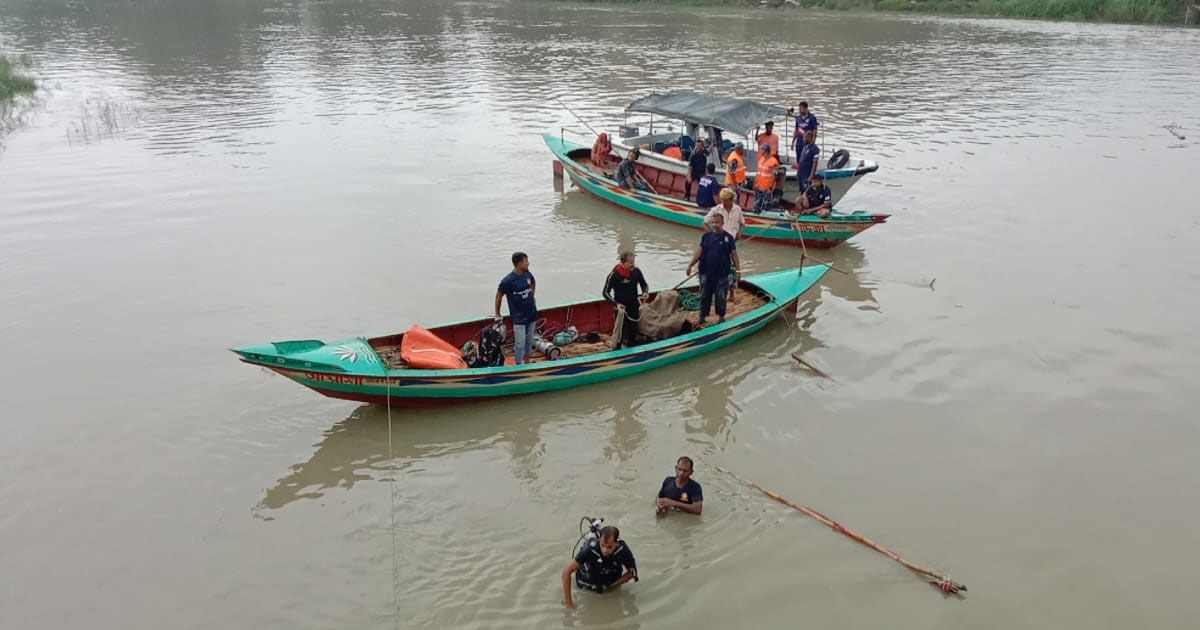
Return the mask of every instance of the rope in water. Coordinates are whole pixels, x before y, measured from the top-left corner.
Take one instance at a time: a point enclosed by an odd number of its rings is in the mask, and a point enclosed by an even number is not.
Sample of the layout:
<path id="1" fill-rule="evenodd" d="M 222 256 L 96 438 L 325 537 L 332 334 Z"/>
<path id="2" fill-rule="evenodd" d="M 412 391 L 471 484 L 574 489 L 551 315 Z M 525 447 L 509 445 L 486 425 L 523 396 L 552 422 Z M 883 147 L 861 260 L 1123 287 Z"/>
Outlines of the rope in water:
<path id="1" fill-rule="evenodd" d="M 802 512 L 817 520 L 835 531 L 844 535 L 891 558 L 946 594 L 957 594 L 968 590 L 966 585 L 954 581 L 947 576 L 912 563 L 902 558 L 898 554 L 847 528 L 830 518 L 810 508 L 792 502 L 775 493 L 764 488 L 756 483 L 743 478 L 720 466 L 714 466 L 717 470 L 732 477 L 747 486 L 755 489 L 777 502 Z"/>
<path id="2" fill-rule="evenodd" d="M 396 510 L 395 501 L 395 472 L 392 443 L 392 419 L 390 399 L 390 375 L 386 374 L 389 368 L 385 367 L 385 374 L 388 438 L 389 493 L 390 497 L 390 528 L 392 552 L 392 585 L 394 610 L 393 615 L 394 627 L 399 630 L 400 624 L 399 589 L 400 587 L 397 556 L 397 543 L 395 517 Z"/>

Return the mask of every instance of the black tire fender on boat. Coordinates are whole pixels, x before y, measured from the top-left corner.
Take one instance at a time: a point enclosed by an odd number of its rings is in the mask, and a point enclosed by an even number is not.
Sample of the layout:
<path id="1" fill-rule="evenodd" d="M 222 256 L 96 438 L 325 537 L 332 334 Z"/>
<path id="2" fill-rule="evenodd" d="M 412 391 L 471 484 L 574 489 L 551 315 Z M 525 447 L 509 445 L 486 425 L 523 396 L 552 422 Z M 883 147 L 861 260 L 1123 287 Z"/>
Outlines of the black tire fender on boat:
<path id="1" fill-rule="evenodd" d="M 844 149 L 839 149 L 832 154 L 827 164 L 827 168 L 832 169 L 840 169 L 846 166 L 850 160 L 850 153 Z"/>

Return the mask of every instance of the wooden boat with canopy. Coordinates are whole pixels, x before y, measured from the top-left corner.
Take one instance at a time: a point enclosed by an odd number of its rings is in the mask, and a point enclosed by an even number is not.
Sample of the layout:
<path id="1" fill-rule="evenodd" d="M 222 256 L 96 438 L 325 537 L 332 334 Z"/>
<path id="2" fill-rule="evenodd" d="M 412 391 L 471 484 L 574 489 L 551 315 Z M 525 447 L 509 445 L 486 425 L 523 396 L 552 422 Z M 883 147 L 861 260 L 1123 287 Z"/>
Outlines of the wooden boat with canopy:
<path id="1" fill-rule="evenodd" d="M 687 160 L 698 139 L 705 139 L 710 147 L 709 162 L 717 165 L 718 178 L 724 182 L 724 160 L 736 142 L 742 142 L 748 169 L 747 179 L 752 182 L 756 171 L 758 146 L 755 141 L 758 130 L 769 121 L 775 122 L 777 133 L 780 137 L 779 159 L 787 168 L 783 189 L 784 198 L 794 202 L 801 191 L 794 167 L 795 157 L 791 153 L 794 130 L 792 110 L 748 99 L 719 96 L 686 91 L 676 91 L 662 94 L 651 94 L 630 103 L 625 110 L 625 122 L 615 135 L 611 134 L 614 154 L 622 159 L 633 147 L 642 148 L 639 164 L 683 175 L 687 174 Z M 868 160 L 853 160 L 847 150 L 829 151 L 824 146 L 818 167 L 832 193 L 835 207 L 855 183 L 878 169 L 878 163 Z M 629 124 L 629 114 L 649 116 L 648 133 L 642 134 L 639 126 Z"/>
<path id="2" fill-rule="evenodd" d="M 569 141 L 561 135 L 544 134 L 544 140 L 572 182 L 587 193 L 625 209 L 648 217 L 702 230 L 707 211 L 685 199 L 686 175 L 642 161 L 638 163 L 638 171 L 654 189 L 655 193 L 624 189 L 618 186 L 611 175 L 620 159 L 610 154 L 606 165 L 593 164 L 591 147 Z M 845 212 L 835 209 L 827 219 L 812 215 L 793 216 L 790 212 L 795 205 L 785 197 L 779 200 L 781 210 L 753 213 L 754 195 L 753 191 L 741 191 L 736 203 L 742 208 L 746 223 L 743 239 L 799 245 L 811 248 L 827 248 L 836 246 L 876 224 L 886 222 L 890 215 L 863 211 Z"/>
<path id="3" fill-rule="evenodd" d="M 418 331 L 428 349 L 439 345 L 444 353 L 455 352 L 493 323 L 491 319 L 471 320 L 424 329 L 413 327 L 408 332 L 369 338 L 360 337 L 327 343 L 319 340 L 295 340 L 243 346 L 231 349 L 242 361 L 269 369 L 326 396 L 363 402 L 402 405 L 425 405 L 502 397 L 575 387 L 640 373 L 719 349 L 757 331 L 789 309 L 828 271 L 828 265 L 819 264 L 744 277 L 739 284 L 737 304 L 731 304 L 724 323 L 712 323 L 686 333 L 628 348 L 610 349 L 609 336 L 615 325 L 615 309 L 604 300 L 590 300 L 543 309 L 539 313 L 545 320 L 575 327 L 580 332 L 600 332 L 595 343 L 571 343 L 560 346 L 561 358 L 553 361 L 538 355 L 529 364 L 436 369 L 416 368 L 401 361 L 406 336 Z"/>

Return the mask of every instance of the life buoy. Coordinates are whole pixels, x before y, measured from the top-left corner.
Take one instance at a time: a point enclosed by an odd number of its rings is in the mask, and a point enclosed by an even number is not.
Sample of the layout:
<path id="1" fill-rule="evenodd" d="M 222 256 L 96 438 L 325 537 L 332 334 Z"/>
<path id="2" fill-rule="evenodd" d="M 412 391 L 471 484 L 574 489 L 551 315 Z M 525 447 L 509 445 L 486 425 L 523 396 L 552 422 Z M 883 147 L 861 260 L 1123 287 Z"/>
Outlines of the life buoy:
<path id="1" fill-rule="evenodd" d="M 844 167 L 850 162 L 850 155 L 848 151 L 844 149 L 839 149 L 832 154 L 827 164 L 827 168 L 832 169 L 839 169 Z"/>

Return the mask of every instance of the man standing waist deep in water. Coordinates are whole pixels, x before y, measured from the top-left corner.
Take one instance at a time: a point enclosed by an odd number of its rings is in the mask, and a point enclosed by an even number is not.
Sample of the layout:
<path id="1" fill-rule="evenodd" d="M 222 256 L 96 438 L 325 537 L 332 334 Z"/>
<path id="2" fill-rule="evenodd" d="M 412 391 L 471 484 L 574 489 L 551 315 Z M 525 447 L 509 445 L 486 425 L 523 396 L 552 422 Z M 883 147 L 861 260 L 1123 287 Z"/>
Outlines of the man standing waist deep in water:
<path id="1" fill-rule="evenodd" d="M 668 476 L 664 481 L 656 499 L 656 515 L 661 516 L 666 515 L 671 508 L 691 514 L 700 515 L 702 511 L 703 497 L 702 489 L 699 483 L 691 479 L 694 467 L 692 459 L 685 456 L 678 458 L 675 469 L 675 476 Z"/>

